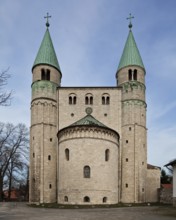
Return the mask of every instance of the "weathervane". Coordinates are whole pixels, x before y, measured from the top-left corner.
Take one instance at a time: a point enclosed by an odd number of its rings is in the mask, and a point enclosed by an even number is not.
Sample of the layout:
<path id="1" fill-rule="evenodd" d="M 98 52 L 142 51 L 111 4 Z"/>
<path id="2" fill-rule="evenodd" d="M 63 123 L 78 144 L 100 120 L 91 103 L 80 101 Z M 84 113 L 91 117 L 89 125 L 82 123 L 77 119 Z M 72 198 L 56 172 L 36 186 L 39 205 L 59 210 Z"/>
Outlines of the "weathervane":
<path id="1" fill-rule="evenodd" d="M 48 12 L 47 11 L 47 16 L 44 17 L 46 20 L 47 18 L 46 23 L 46 24 L 47 29 L 50 25 L 49 22 L 49 18 L 51 18 L 51 15 L 50 17 Z"/>
<path id="2" fill-rule="evenodd" d="M 132 26 L 131 20 L 134 19 L 134 16 L 130 15 L 132 14 L 130 13 L 128 18 L 126 19 L 129 20 L 130 20 L 130 22 L 128 26 L 131 30 Z"/>

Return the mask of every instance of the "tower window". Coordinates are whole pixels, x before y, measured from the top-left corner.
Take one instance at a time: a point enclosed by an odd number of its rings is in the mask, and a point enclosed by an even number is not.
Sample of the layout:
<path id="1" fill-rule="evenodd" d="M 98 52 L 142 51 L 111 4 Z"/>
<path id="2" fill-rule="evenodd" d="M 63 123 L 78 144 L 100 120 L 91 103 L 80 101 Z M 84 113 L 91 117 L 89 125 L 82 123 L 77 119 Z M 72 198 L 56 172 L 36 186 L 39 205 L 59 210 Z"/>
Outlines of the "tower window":
<path id="1" fill-rule="evenodd" d="M 44 80 L 45 80 L 45 70 L 43 69 L 41 69 L 41 79 Z"/>
<path id="2" fill-rule="evenodd" d="M 131 131 L 131 127 L 129 127 L 129 131 Z"/>
<path id="3" fill-rule="evenodd" d="M 128 140 L 126 140 L 126 143 L 128 143 Z"/>
<path id="4" fill-rule="evenodd" d="M 110 152 L 109 149 L 106 149 L 105 152 L 105 161 L 109 161 L 109 156 Z"/>
<path id="5" fill-rule="evenodd" d="M 51 155 L 48 155 L 48 160 L 51 160 Z"/>
<path id="6" fill-rule="evenodd" d="M 86 93 L 85 100 L 85 104 L 88 105 L 93 105 L 93 95 L 89 93 L 87 95 Z"/>
<path id="7" fill-rule="evenodd" d="M 49 184 L 49 188 L 51 189 L 52 188 L 52 184 Z"/>
<path id="8" fill-rule="evenodd" d="M 69 160 L 69 155 L 70 157 L 69 153 L 69 149 L 67 149 L 69 148 L 65 149 L 65 157 L 68 162 Z"/>
<path id="9" fill-rule="evenodd" d="M 103 197 L 103 203 L 106 203 L 107 201 L 107 197 Z"/>
<path id="10" fill-rule="evenodd" d="M 126 158 L 126 162 L 128 162 L 128 158 Z"/>
<path id="11" fill-rule="evenodd" d="M 48 69 L 41 69 L 41 80 L 46 80 L 50 81 L 50 70 Z"/>
<path id="12" fill-rule="evenodd" d="M 132 70 L 130 68 L 128 71 L 128 78 L 130 82 L 132 79 Z"/>
<path id="13" fill-rule="evenodd" d="M 50 138 L 50 142 L 52 142 L 52 138 Z"/>
<path id="14" fill-rule="evenodd" d="M 50 81 L 50 70 L 48 68 L 46 71 L 46 80 Z"/>
<path id="15" fill-rule="evenodd" d="M 33 158 L 35 158 L 35 153 L 33 153 Z"/>
<path id="16" fill-rule="evenodd" d="M 128 184 L 126 182 L 126 188 L 128 188 Z"/>
<path id="17" fill-rule="evenodd" d="M 90 202 L 90 198 L 87 196 L 84 197 L 84 202 Z"/>
<path id="18" fill-rule="evenodd" d="M 77 99 L 76 94 L 73 93 L 69 95 L 69 104 L 72 105 L 76 105 Z"/>
<path id="19" fill-rule="evenodd" d="M 84 166 L 83 172 L 84 178 L 90 178 L 90 173 L 91 171 L 89 166 Z"/>
<path id="20" fill-rule="evenodd" d="M 110 98 L 109 94 L 106 94 L 106 93 L 102 95 L 102 105 L 109 105 L 110 103 Z"/>
<path id="21" fill-rule="evenodd" d="M 137 80 L 137 71 L 138 70 L 134 69 L 133 78 L 135 80 Z"/>

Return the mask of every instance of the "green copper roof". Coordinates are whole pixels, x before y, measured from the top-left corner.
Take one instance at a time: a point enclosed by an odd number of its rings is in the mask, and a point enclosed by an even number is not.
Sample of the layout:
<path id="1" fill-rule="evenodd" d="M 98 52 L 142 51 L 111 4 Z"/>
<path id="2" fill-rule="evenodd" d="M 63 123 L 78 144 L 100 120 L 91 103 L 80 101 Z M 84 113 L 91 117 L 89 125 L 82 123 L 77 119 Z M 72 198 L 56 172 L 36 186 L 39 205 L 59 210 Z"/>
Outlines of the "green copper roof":
<path id="1" fill-rule="evenodd" d="M 74 123 L 69 126 L 69 127 L 83 125 L 93 125 L 102 127 L 106 127 L 107 129 L 107 126 L 106 126 L 97 120 L 91 115 L 86 115 L 85 117 Z"/>
<path id="2" fill-rule="evenodd" d="M 120 70 L 120 69 L 130 65 L 136 65 L 141 67 L 145 69 L 144 65 L 143 64 L 142 59 L 141 57 L 138 49 L 132 32 L 130 28 L 130 30 L 128 36 L 123 52 L 122 56 L 120 60 L 119 67 L 118 65 L 118 70 L 116 71 Z"/>
<path id="3" fill-rule="evenodd" d="M 50 65 L 54 67 L 60 71 L 61 72 L 60 68 L 55 51 L 53 45 L 50 34 L 48 29 L 48 27 L 46 31 L 40 47 L 34 63 L 33 65 L 33 69 L 36 65 L 43 64 L 45 64 Z"/>

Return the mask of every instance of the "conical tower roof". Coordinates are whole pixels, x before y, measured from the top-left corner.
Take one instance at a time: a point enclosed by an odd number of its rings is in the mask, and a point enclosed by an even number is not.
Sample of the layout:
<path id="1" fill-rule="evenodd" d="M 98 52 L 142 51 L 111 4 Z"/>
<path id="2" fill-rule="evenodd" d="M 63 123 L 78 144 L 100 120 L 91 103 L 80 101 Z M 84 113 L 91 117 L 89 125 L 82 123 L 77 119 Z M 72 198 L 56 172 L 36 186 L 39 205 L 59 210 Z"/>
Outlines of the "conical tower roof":
<path id="1" fill-rule="evenodd" d="M 52 41 L 49 31 L 48 26 L 47 28 L 44 37 L 41 44 L 35 60 L 33 65 L 32 69 L 36 66 L 42 64 L 44 64 L 49 65 L 54 67 L 61 72 L 59 64 L 57 58 Z"/>
<path id="2" fill-rule="evenodd" d="M 131 29 L 132 26 L 128 26 L 130 27 L 130 29 L 126 42 L 122 55 L 120 61 L 117 71 L 118 71 L 122 68 L 132 65 L 134 65 L 142 67 L 144 70 L 145 68 L 143 62 L 138 49 Z"/>

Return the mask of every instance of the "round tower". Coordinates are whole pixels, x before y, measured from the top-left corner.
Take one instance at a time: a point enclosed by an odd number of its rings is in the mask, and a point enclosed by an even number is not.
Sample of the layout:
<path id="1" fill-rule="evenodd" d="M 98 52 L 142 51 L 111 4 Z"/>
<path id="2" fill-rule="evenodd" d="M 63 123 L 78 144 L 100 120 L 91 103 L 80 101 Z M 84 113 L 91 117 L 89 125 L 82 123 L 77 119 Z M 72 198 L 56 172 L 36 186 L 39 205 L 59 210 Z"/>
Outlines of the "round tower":
<path id="1" fill-rule="evenodd" d="M 32 89 L 31 114 L 30 144 L 30 186 L 29 201 L 32 202 L 45 203 L 49 203 L 56 202 L 57 186 L 56 187 L 57 175 L 56 169 L 57 167 L 57 135 L 57 87 L 60 86 L 61 78 L 61 72 L 53 45 L 48 28 L 49 24 L 48 20 L 49 16 L 47 14 L 47 22 L 46 24 L 47 28 L 32 69 L 33 78 L 31 87 Z"/>
<path id="2" fill-rule="evenodd" d="M 95 119 L 92 115 L 88 114 L 87 116 L 71 125 L 59 131 L 58 135 L 59 145 L 59 150 L 58 154 L 59 160 L 59 178 L 60 180 L 58 184 L 58 202 L 64 204 L 83 204 L 87 205 L 94 204 L 115 204 L 119 202 L 118 193 L 118 168 L 119 136 L 117 132 L 107 127 Z"/>
<path id="3" fill-rule="evenodd" d="M 146 120 L 146 112 L 145 89 L 146 91 L 145 82 L 145 69 L 138 49 L 131 29 L 132 27 L 131 20 L 128 28 L 130 28 L 128 36 L 123 52 L 118 68 L 116 76 L 117 82 L 117 86 L 121 87 L 122 93 L 122 136 L 121 138 L 122 142 L 121 153 L 122 157 L 121 162 L 121 201 L 125 203 L 135 203 L 145 202 L 146 180 L 147 163 L 147 159 Z M 130 15 L 130 19 L 132 18 Z"/>

